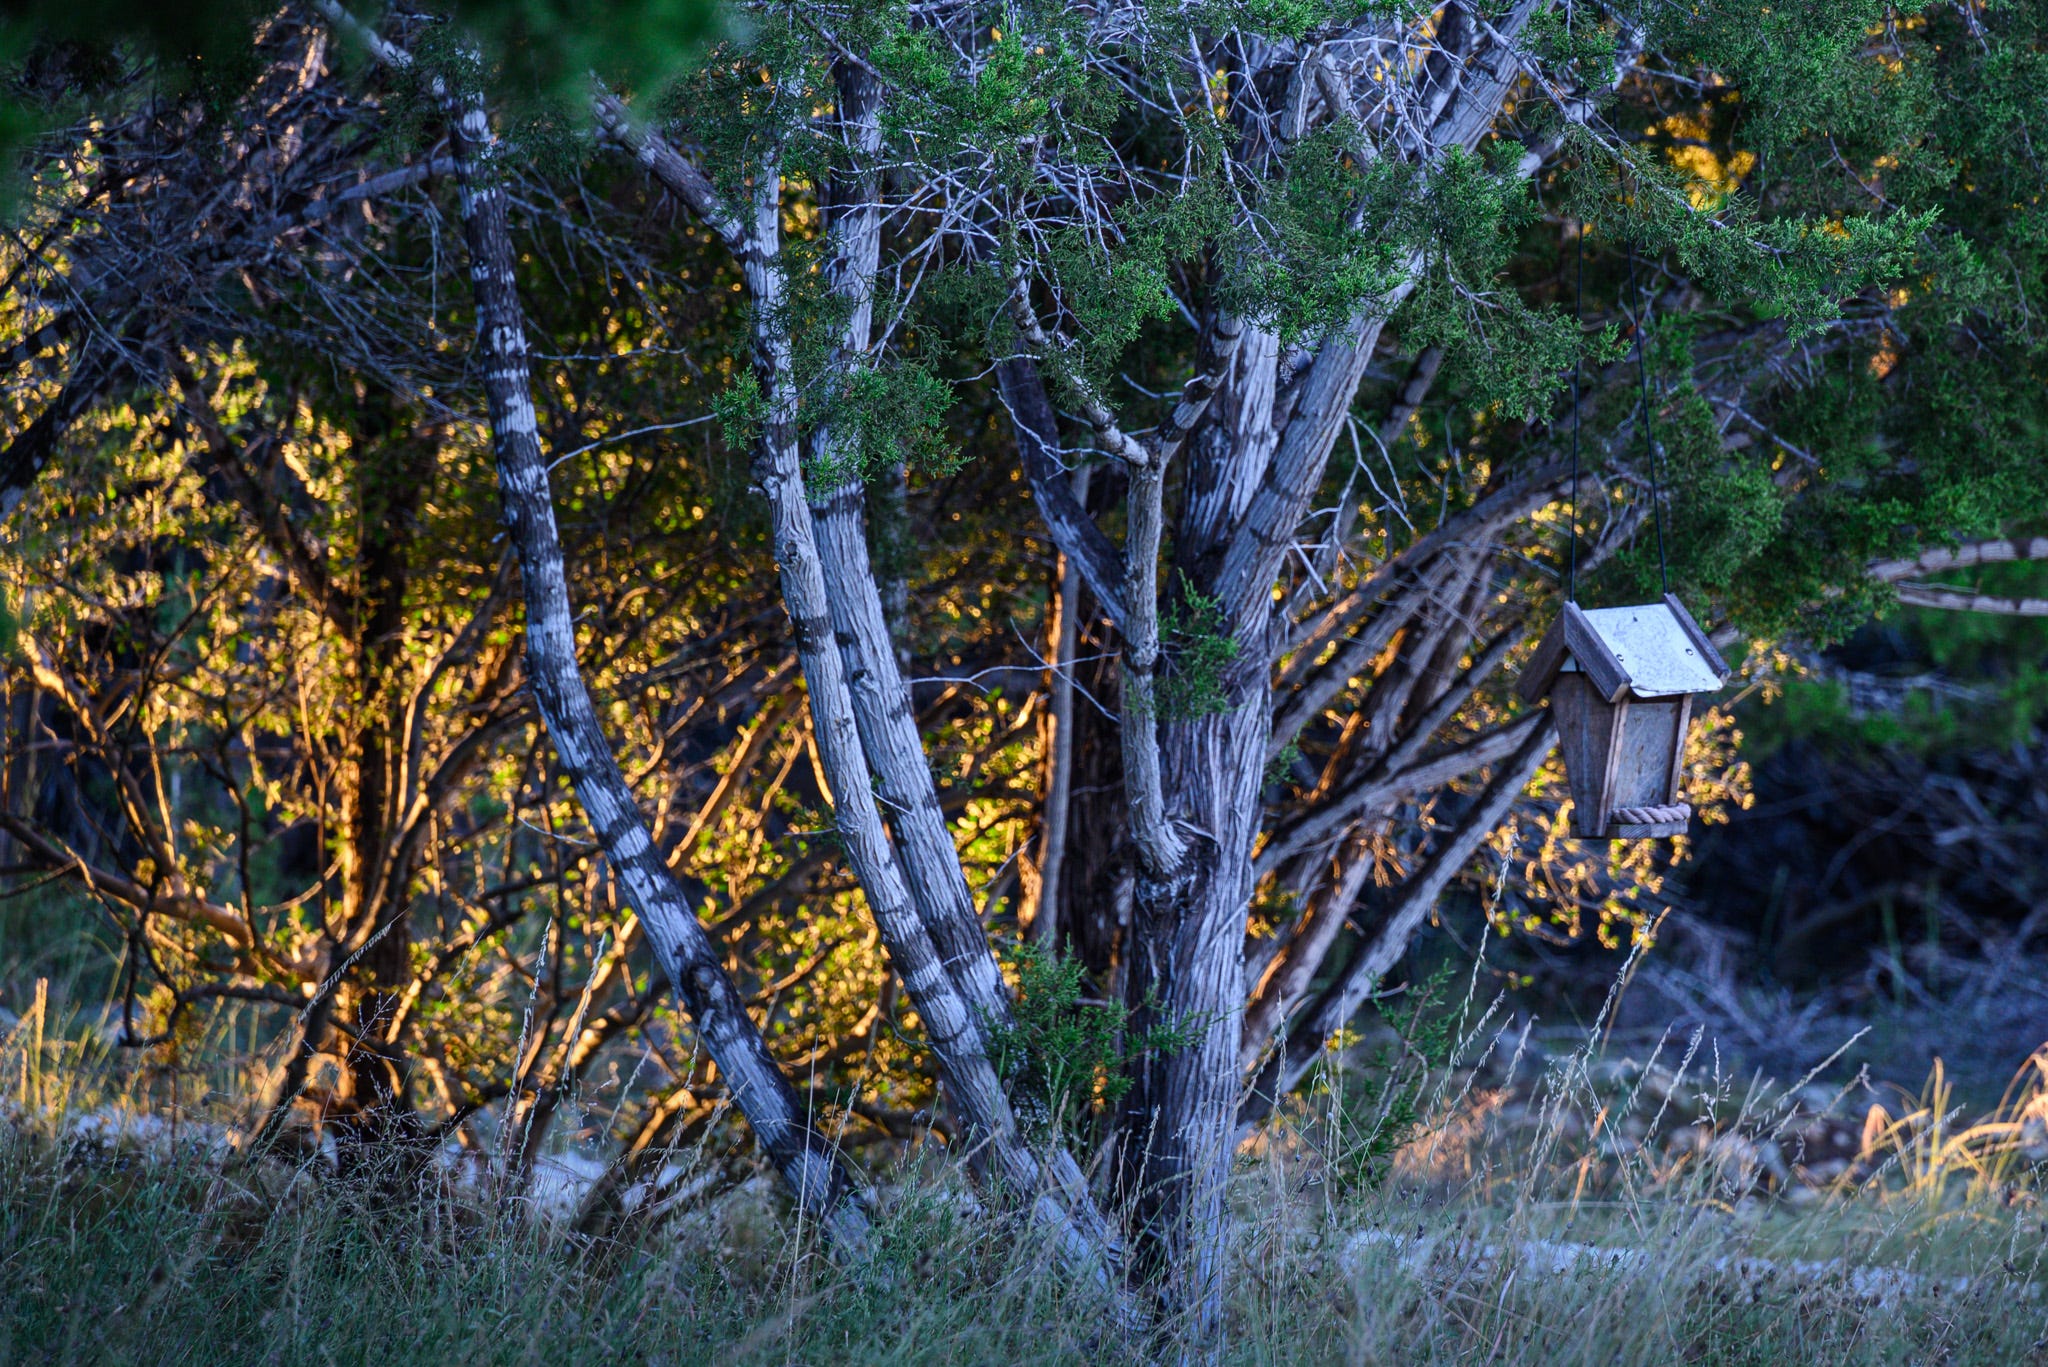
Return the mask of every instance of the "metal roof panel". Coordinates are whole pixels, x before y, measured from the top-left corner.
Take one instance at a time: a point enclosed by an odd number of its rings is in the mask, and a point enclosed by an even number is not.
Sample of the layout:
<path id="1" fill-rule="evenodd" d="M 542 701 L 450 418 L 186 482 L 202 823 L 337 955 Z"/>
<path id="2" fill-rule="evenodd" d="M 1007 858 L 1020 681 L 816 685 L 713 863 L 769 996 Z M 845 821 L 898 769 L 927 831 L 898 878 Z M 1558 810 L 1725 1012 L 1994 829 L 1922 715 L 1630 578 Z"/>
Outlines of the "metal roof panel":
<path id="1" fill-rule="evenodd" d="M 1684 627 L 1665 603 L 1632 606 L 1587 610 L 1584 615 L 1629 675 L 1631 691 L 1639 696 L 1657 697 L 1717 691 L 1724 680 L 1697 650 Z"/>

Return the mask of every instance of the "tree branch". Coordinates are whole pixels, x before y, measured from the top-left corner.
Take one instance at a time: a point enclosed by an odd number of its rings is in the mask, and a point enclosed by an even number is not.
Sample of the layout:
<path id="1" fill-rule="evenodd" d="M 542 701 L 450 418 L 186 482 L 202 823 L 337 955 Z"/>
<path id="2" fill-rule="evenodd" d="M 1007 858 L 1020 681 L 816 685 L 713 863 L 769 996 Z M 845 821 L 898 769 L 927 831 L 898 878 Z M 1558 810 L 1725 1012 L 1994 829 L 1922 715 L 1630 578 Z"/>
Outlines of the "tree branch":
<path id="1" fill-rule="evenodd" d="M 1444 889 L 1503 818 L 1549 750 L 1555 736 L 1548 713 L 1535 714 L 1533 726 L 1501 766 L 1486 789 L 1416 875 L 1404 884 L 1386 920 L 1339 977 L 1326 990 L 1299 1029 L 1290 1031 L 1285 1047 L 1272 1052 L 1239 1116 L 1240 1125 L 1253 1123 L 1267 1113 L 1276 1099 L 1298 1085 L 1324 1049 L 1327 1039 L 1349 1023 L 1387 972 L 1400 960 L 1413 936 Z"/>
<path id="2" fill-rule="evenodd" d="M 1533 726 L 1548 725 L 1547 713 L 1538 710 L 1483 733 L 1467 743 L 1384 776 L 1361 775 L 1338 789 L 1321 805 L 1274 832 L 1255 860 L 1256 876 L 1264 877 L 1284 860 L 1310 848 L 1405 795 L 1428 790 L 1459 779 L 1514 752 Z"/>
<path id="3" fill-rule="evenodd" d="M 592 828 L 638 909 L 661 961 L 759 1142 L 791 1186 L 801 1207 L 825 1224 L 841 1247 L 864 1246 L 869 1225 L 831 1143 L 810 1124 L 809 1112 L 773 1059 L 686 894 L 655 847 L 606 737 L 576 659 L 575 629 L 545 459 L 533 410 L 527 343 L 505 193 L 499 182 L 499 146 L 480 91 L 450 91 L 437 76 L 431 88 L 451 122 L 461 194 L 461 218 L 478 308 L 486 393 L 504 517 L 519 559 L 527 607 L 526 641 L 533 691 L 548 730 Z M 315 0 L 328 20 L 357 34 L 383 62 L 400 68 L 411 65 L 411 55 L 384 42 L 331 0 Z"/>
<path id="4" fill-rule="evenodd" d="M 724 199 L 701 169 L 653 131 L 636 122 L 623 104 L 594 79 L 591 106 L 598 124 L 639 162 L 661 185 L 675 195 L 712 229 L 736 257 L 745 257 L 751 240 L 741 215 Z"/>
<path id="5" fill-rule="evenodd" d="M 1067 556 L 1111 622 L 1121 624 L 1125 612 L 1117 549 L 1073 495 L 1066 469 L 1058 459 L 1057 417 L 1037 362 L 1029 357 L 1006 357 L 996 365 L 999 394 L 1012 419 L 1021 463 L 1033 495 L 1033 501 L 1060 551 Z"/>

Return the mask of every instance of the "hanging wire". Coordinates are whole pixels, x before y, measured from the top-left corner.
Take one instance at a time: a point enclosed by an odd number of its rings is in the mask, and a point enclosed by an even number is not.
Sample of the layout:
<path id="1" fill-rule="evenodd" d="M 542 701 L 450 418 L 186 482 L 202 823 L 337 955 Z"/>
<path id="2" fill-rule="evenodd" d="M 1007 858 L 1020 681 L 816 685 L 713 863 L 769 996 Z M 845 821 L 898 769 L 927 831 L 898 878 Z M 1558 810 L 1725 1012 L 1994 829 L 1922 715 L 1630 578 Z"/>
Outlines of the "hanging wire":
<path id="1" fill-rule="evenodd" d="M 1582 219 L 1575 237 L 1576 257 L 1576 279 L 1574 299 L 1575 351 L 1571 387 L 1571 476 L 1569 496 L 1567 603 L 1576 602 L 1576 574 L 1578 558 L 1578 495 L 1580 475 L 1580 392 L 1583 355 L 1583 324 L 1582 317 L 1584 270 L 1583 247 L 1586 225 Z"/>
<path id="2" fill-rule="evenodd" d="M 1660 451 L 1654 435 L 1651 392 L 1647 374 L 1646 355 L 1648 308 L 1637 287 L 1634 247 L 1632 241 L 1627 245 L 1629 293 L 1638 310 L 1636 348 L 1641 393 L 1643 430 L 1650 463 L 1651 494 L 1662 592 L 1668 595 L 1670 590 L 1663 515 L 1660 470 L 1661 462 Z"/>

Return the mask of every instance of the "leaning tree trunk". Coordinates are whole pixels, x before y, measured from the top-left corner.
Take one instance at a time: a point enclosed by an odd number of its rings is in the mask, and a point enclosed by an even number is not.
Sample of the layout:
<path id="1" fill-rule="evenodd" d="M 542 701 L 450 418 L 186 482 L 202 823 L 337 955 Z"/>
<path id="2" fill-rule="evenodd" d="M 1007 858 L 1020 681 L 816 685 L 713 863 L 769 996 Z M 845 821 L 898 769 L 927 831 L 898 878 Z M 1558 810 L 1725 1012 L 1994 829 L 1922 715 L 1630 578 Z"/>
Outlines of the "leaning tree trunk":
<path id="1" fill-rule="evenodd" d="M 754 368 L 767 409 L 753 470 L 771 513 L 771 542 L 805 680 L 837 828 L 890 957 L 918 1012 L 953 1100 L 1001 1192 L 1023 1200 L 1071 1258 L 1105 1279 L 1122 1260 L 1114 1232 L 1095 1210 L 1071 1157 L 1056 1147 L 1045 1164 L 1024 1141 L 988 1052 L 982 1026 L 1007 1019 L 1008 998 L 973 912 L 916 734 L 862 529 L 858 486 L 811 503 L 797 429 L 792 344 L 780 253 L 781 177 L 773 150 L 754 169 L 751 211 L 743 214 L 723 198 L 702 171 L 653 133 L 634 124 L 618 100 L 599 89 L 591 106 L 599 123 L 719 235 L 741 264 L 754 315 Z M 832 199 L 843 209 L 827 227 L 832 249 L 831 283 L 851 312 L 835 348 L 841 361 L 862 349 L 872 300 L 876 221 L 860 183 L 877 134 L 877 93 L 850 63 L 839 70 L 847 84 L 839 110 L 856 184 L 836 189 Z M 877 806 L 876 782 L 901 820 L 902 861 Z M 814 441 L 829 457 L 836 452 L 829 426 Z"/>
<path id="2" fill-rule="evenodd" d="M 795 644 L 810 693 L 814 729 L 840 836 L 891 960 L 918 1013 L 977 1160 L 1006 1199 L 1023 1201 L 1068 1259 L 1107 1283 L 1121 1260 L 1117 1240 L 1094 1207 L 1072 1156 L 1055 1146 L 1044 1163 L 1020 1130 L 983 1032 L 1007 1018 L 1007 996 L 970 904 L 951 838 L 943 824 L 895 661 L 860 525 L 857 485 L 843 504 L 829 566 L 806 490 L 797 426 L 797 400 L 780 257 L 780 177 L 771 160 L 757 179 L 746 279 L 755 307 L 754 363 L 769 408 L 754 462 L 754 476 L 770 507 L 773 548 Z M 877 802 L 877 788 L 898 815 L 898 841 L 891 841 Z M 818 441 L 830 453 L 833 439 L 828 430 Z"/>
<path id="3" fill-rule="evenodd" d="M 741 995 L 656 846 L 605 737 L 579 668 L 560 542 L 530 392 L 528 349 L 518 295 L 505 196 L 495 179 L 496 141 L 481 100 L 471 96 L 454 111 L 462 223 L 476 299 L 492 434 L 504 514 L 519 560 L 527 609 L 527 654 L 535 699 L 594 833 L 638 909 L 656 952 L 757 1140 L 796 1194 L 800 1208 L 842 1243 L 860 1244 L 868 1225 L 830 1140 L 813 1126 L 806 1108 L 766 1048 Z"/>
<path id="4" fill-rule="evenodd" d="M 1008 1023 L 1009 995 L 971 899 L 952 832 L 941 809 L 907 688 L 902 679 L 885 603 L 870 555 L 864 523 L 865 471 L 852 468 L 854 453 L 839 450 L 841 438 L 828 424 L 814 438 L 819 467 L 843 472 L 840 480 L 808 500 L 820 566 L 861 746 L 892 820 L 895 844 L 920 919 L 954 983 L 972 1010 L 991 1023 Z M 881 148 L 881 88 L 870 72 L 842 61 L 835 72 L 850 165 L 832 179 L 827 221 L 833 244 L 830 285 L 848 311 L 837 349 L 841 368 L 859 365 L 869 349 L 881 231 L 878 188 L 871 167 Z"/>

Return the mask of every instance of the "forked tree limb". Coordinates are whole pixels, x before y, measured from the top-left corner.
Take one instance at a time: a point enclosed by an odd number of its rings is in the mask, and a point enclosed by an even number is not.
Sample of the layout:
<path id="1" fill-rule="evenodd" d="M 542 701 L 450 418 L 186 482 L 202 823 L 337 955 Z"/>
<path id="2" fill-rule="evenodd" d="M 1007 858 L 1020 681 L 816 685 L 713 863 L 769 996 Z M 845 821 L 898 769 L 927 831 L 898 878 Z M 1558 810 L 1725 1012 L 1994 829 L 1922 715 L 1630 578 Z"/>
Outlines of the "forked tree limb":
<path id="1" fill-rule="evenodd" d="M 1416 286 L 1423 263 L 1420 253 L 1411 253 L 1399 269 L 1397 281 L 1382 297 L 1360 304 L 1349 321 L 1317 351 L 1300 398 L 1244 518 L 1230 539 L 1215 589 L 1227 620 L 1245 647 L 1242 670 L 1268 669 L 1271 645 L 1265 638 L 1265 624 L 1272 611 L 1271 587 L 1320 481 L 1387 317 Z M 1456 149 L 1470 150 L 1492 125 L 1520 72 L 1513 49 L 1539 0 L 1519 0 L 1490 32 L 1494 41 L 1466 66 L 1456 84 L 1444 83 L 1442 110 L 1416 154 L 1431 163 Z"/>
<path id="2" fill-rule="evenodd" d="M 1073 495 L 1069 469 L 1060 461 L 1057 416 L 1038 363 L 1026 355 L 999 360 L 995 368 L 999 394 L 1012 419 L 1021 463 L 1032 493 L 1033 502 L 1056 544 L 1084 581 L 1109 621 L 1120 626 L 1125 612 L 1119 551 Z"/>
<path id="3" fill-rule="evenodd" d="M 892 818 L 895 843 L 918 914 L 949 975 L 975 1015 L 996 1026 L 1009 1024 L 1010 996 L 973 905 L 953 834 L 942 812 L 928 758 L 901 673 L 864 526 L 865 487 L 857 450 L 829 415 L 813 435 L 814 469 L 838 474 L 835 485 L 807 494 L 833 630 L 841 654 L 861 746 Z M 841 61 L 835 72 L 839 94 L 838 111 L 848 162 L 832 179 L 828 205 L 829 287 L 847 312 L 833 358 L 843 376 L 864 362 L 869 346 L 882 225 L 873 163 L 881 150 L 882 84 L 860 66 Z"/>
<path id="4" fill-rule="evenodd" d="M 1125 616 L 1122 628 L 1120 735 L 1129 826 L 1145 874 L 1156 882 L 1167 882 L 1179 873 L 1188 846 L 1169 818 L 1164 795 L 1158 738 L 1160 716 L 1155 674 L 1160 655 L 1158 591 L 1158 553 L 1163 521 L 1164 461 L 1147 461 L 1129 469 L 1124 584 Z"/>
<path id="5" fill-rule="evenodd" d="M 1171 458 L 1209 410 L 1246 330 L 1236 315 L 1218 315 L 1204 331 L 1204 362 L 1187 382 L 1169 420 L 1144 440 L 1127 435 L 1118 417 L 1090 381 L 1068 372 L 1064 385 L 1105 448 L 1124 463 L 1127 473 L 1127 518 L 1122 572 L 1121 663 L 1122 706 L 1119 725 L 1129 826 L 1141 864 L 1150 879 L 1163 884 L 1179 876 L 1188 845 L 1167 814 L 1157 733 L 1161 722 L 1156 673 L 1161 657 L 1158 587 L 1160 546 L 1164 523 L 1164 480 Z M 1011 297 L 1011 315 L 1033 359 L 1048 360 L 1068 348 L 1047 334 L 1033 312 L 1023 277 Z"/>
<path id="6" fill-rule="evenodd" d="M 757 169 L 752 214 L 738 229 L 725 206 L 705 201 L 702 173 L 648 130 L 635 130 L 628 145 L 656 178 L 710 219 L 738 257 L 754 310 L 754 368 L 769 405 L 755 461 L 755 479 L 770 504 L 773 549 L 810 699 L 820 759 L 843 843 L 898 974 L 917 1009 L 957 1109 L 1002 1189 L 1026 1201 L 1069 1256 L 1111 1279 L 1122 1263 L 1115 1233 L 1094 1207 L 1072 1157 L 1056 1146 L 1044 1164 L 1025 1142 L 988 1052 L 983 1026 L 1008 1021 L 1008 994 L 974 912 L 897 665 L 862 528 L 860 484 L 849 480 L 814 505 L 807 490 L 797 429 L 793 358 L 780 253 L 780 174 L 772 161 Z M 880 228 L 860 167 L 879 150 L 879 89 L 870 73 L 849 63 L 840 65 L 841 115 L 855 164 L 852 184 L 841 182 L 834 199 L 853 210 L 831 216 L 832 286 L 851 307 L 838 346 L 841 364 L 852 364 L 866 350 Z M 817 442 L 827 459 L 847 456 L 828 422 Z M 877 802 L 877 779 L 897 830 L 893 843 Z M 632 127 L 614 101 L 610 111 L 613 129 Z"/>
<path id="7" fill-rule="evenodd" d="M 1050 335 L 1038 319 L 1030 297 L 1030 278 L 1020 270 L 1009 297 L 1009 313 L 1028 354 L 1041 363 L 1059 363 L 1056 373 L 1067 396 L 1093 430 L 1098 444 L 1113 458 L 1133 467 L 1143 465 L 1156 453 L 1126 430 L 1121 418 L 1096 385 L 1066 363 L 1074 350 L 1071 339 Z"/>

